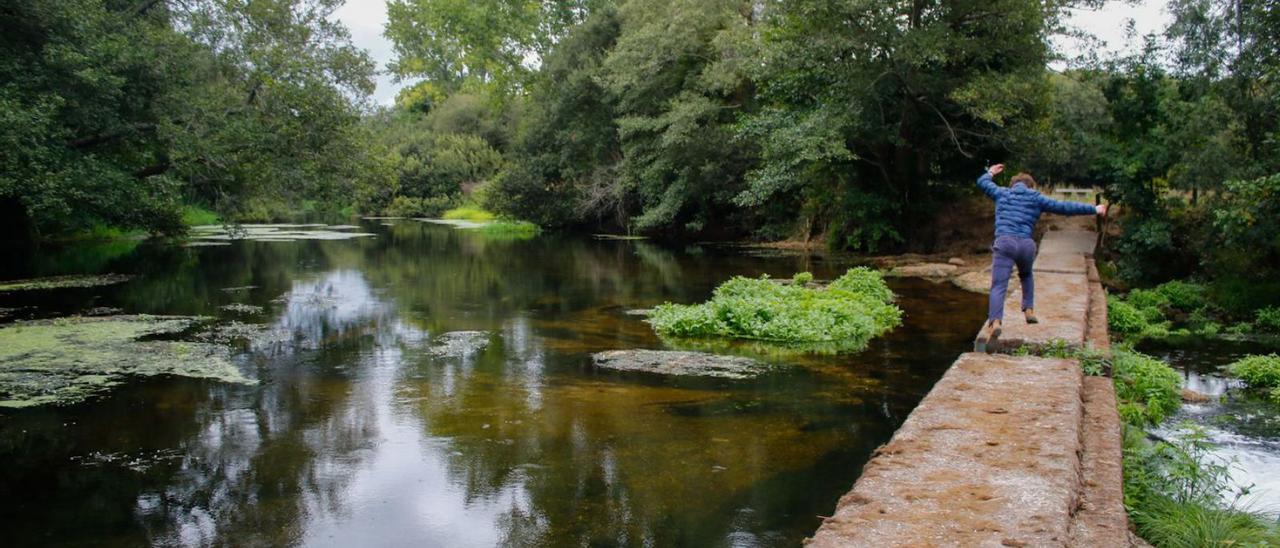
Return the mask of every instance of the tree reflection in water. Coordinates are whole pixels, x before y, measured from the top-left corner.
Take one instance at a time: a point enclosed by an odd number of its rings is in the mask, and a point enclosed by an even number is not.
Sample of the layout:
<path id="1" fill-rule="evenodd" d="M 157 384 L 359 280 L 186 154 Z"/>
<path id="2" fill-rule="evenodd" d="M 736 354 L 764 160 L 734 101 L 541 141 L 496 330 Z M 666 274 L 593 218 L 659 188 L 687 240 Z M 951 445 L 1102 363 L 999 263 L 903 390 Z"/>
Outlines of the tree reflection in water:
<path id="1" fill-rule="evenodd" d="M 807 258 L 758 258 L 707 247 L 692 255 L 645 242 L 605 242 L 549 235 L 526 241 L 486 241 L 481 234 L 403 221 L 393 226 L 369 225 L 380 237 L 340 242 L 241 242 L 229 247 L 176 249 L 145 246 L 104 269 L 141 274 L 135 281 L 92 295 L 59 297 L 57 309 L 107 305 L 133 312 L 218 315 L 220 306 L 237 301 L 267 307 L 261 323 L 276 336 L 251 346 L 239 361 L 261 384 L 243 387 L 174 379 L 141 383 L 80 406 L 4 415 L 0 430 L 0 492 L 32 494 L 0 500 L 0 519 L 32 525 L 15 532 L 15 543 L 322 545 L 792 545 L 808 534 L 855 478 L 863 460 L 888 436 L 966 343 L 969 309 L 981 316 L 981 297 L 938 286 L 897 281 L 908 323 L 857 356 L 765 356 L 778 370 L 754 381 L 671 379 L 596 371 L 589 353 L 606 349 L 664 347 L 642 320 L 625 312 L 665 301 L 702 301 L 721 280 L 734 274 L 786 276 L 812 265 Z M 487 332 L 488 344 L 476 351 L 440 356 L 427 350 L 445 333 L 464 330 Z M 816 276 L 832 277 L 842 266 L 817 262 Z"/>

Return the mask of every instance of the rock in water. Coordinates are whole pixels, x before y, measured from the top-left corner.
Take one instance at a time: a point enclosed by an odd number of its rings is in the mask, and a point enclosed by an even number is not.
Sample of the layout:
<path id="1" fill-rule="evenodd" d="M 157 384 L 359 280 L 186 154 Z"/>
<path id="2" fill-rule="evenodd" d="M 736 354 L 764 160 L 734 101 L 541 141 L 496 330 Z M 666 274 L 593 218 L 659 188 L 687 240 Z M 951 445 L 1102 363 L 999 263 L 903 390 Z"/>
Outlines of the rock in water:
<path id="1" fill-rule="evenodd" d="M 1185 388 L 1181 392 L 1181 398 L 1184 403 L 1200 404 L 1212 401 L 1212 397 L 1203 393 Z"/>
<path id="2" fill-rule="evenodd" d="M 717 377 L 733 379 L 744 379 L 756 377 L 768 370 L 768 365 L 748 358 L 686 351 L 630 350 L 616 350 L 592 354 L 596 367 L 621 371 L 635 371 L 668 375 Z"/>
<path id="3" fill-rule="evenodd" d="M 986 294 L 990 292 L 990 286 L 991 276 L 990 272 L 984 271 L 973 271 L 952 278 L 951 281 L 956 286 L 969 291 Z M 1010 282 L 1012 288 L 1017 283 L 1016 278 Z"/>
<path id="4" fill-rule="evenodd" d="M 439 336 L 427 352 L 437 357 L 465 357 L 476 353 L 485 348 L 489 342 L 489 333 L 482 331 L 457 331 L 445 333 Z"/>
<path id="5" fill-rule="evenodd" d="M 956 265 L 944 263 L 921 263 L 895 267 L 885 274 L 887 277 L 913 277 L 934 278 L 947 277 L 952 275 L 958 268 Z"/>

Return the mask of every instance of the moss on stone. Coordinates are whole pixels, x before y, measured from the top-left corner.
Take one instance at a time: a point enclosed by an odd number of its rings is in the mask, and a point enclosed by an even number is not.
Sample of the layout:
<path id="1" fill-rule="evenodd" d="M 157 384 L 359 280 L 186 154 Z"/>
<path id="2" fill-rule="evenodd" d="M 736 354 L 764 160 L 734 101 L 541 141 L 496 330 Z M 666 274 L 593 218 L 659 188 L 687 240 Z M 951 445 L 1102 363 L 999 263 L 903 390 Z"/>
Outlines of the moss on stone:
<path id="1" fill-rule="evenodd" d="M 95 318 L 77 317 L 16 323 L 0 328 L 0 407 L 18 408 L 49 404 L 63 405 L 79 401 L 117 386 L 132 376 L 174 375 L 242 383 L 251 383 L 229 361 L 227 347 L 207 343 L 143 339 L 153 336 L 178 333 L 196 324 L 202 318 L 154 316 L 111 316 Z"/>

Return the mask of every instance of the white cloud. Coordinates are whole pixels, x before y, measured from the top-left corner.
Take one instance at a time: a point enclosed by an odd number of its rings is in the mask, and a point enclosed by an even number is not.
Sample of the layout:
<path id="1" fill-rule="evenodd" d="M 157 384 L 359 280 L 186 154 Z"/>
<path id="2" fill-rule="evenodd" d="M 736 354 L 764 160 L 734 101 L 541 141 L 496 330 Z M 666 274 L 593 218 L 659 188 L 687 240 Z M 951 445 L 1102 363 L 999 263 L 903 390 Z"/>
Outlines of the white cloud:
<path id="1" fill-rule="evenodd" d="M 334 17 L 341 21 L 350 31 L 355 45 L 368 51 L 378 67 L 377 88 L 373 96 L 374 101 L 381 105 L 389 105 L 393 103 L 396 95 L 403 84 L 396 84 L 391 76 L 385 72 L 387 62 L 391 61 L 393 53 L 391 43 L 382 35 L 387 19 L 386 3 L 382 0 L 350 0 L 335 12 Z"/>
<path id="2" fill-rule="evenodd" d="M 1141 46 L 1141 41 L 1144 36 L 1151 33 L 1160 34 L 1171 21 L 1171 17 L 1167 11 L 1168 0 L 1149 0 L 1134 2 L 1110 0 L 1099 10 L 1074 9 L 1068 19 L 1068 25 L 1085 31 L 1102 41 L 1102 48 L 1092 51 L 1102 58 L 1117 53 L 1130 51 Z M 1094 45 L 1082 41 L 1058 37 L 1055 41 L 1060 51 L 1069 58 L 1088 52 Z M 1135 37 L 1131 44 L 1128 34 L 1129 23 L 1132 23 Z"/>

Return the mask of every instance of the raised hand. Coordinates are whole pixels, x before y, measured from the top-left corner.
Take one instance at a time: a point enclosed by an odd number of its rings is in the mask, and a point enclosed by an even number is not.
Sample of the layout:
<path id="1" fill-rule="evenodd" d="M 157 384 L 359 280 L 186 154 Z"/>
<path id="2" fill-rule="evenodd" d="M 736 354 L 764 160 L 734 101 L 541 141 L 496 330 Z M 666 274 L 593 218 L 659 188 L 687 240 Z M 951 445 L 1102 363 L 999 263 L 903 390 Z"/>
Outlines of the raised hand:
<path id="1" fill-rule="evenodd" d="M 993 177 L 1001 173 L 1004 169 L 1004 164 L 996 164 L 987 169 L 988 171 Z"/>

